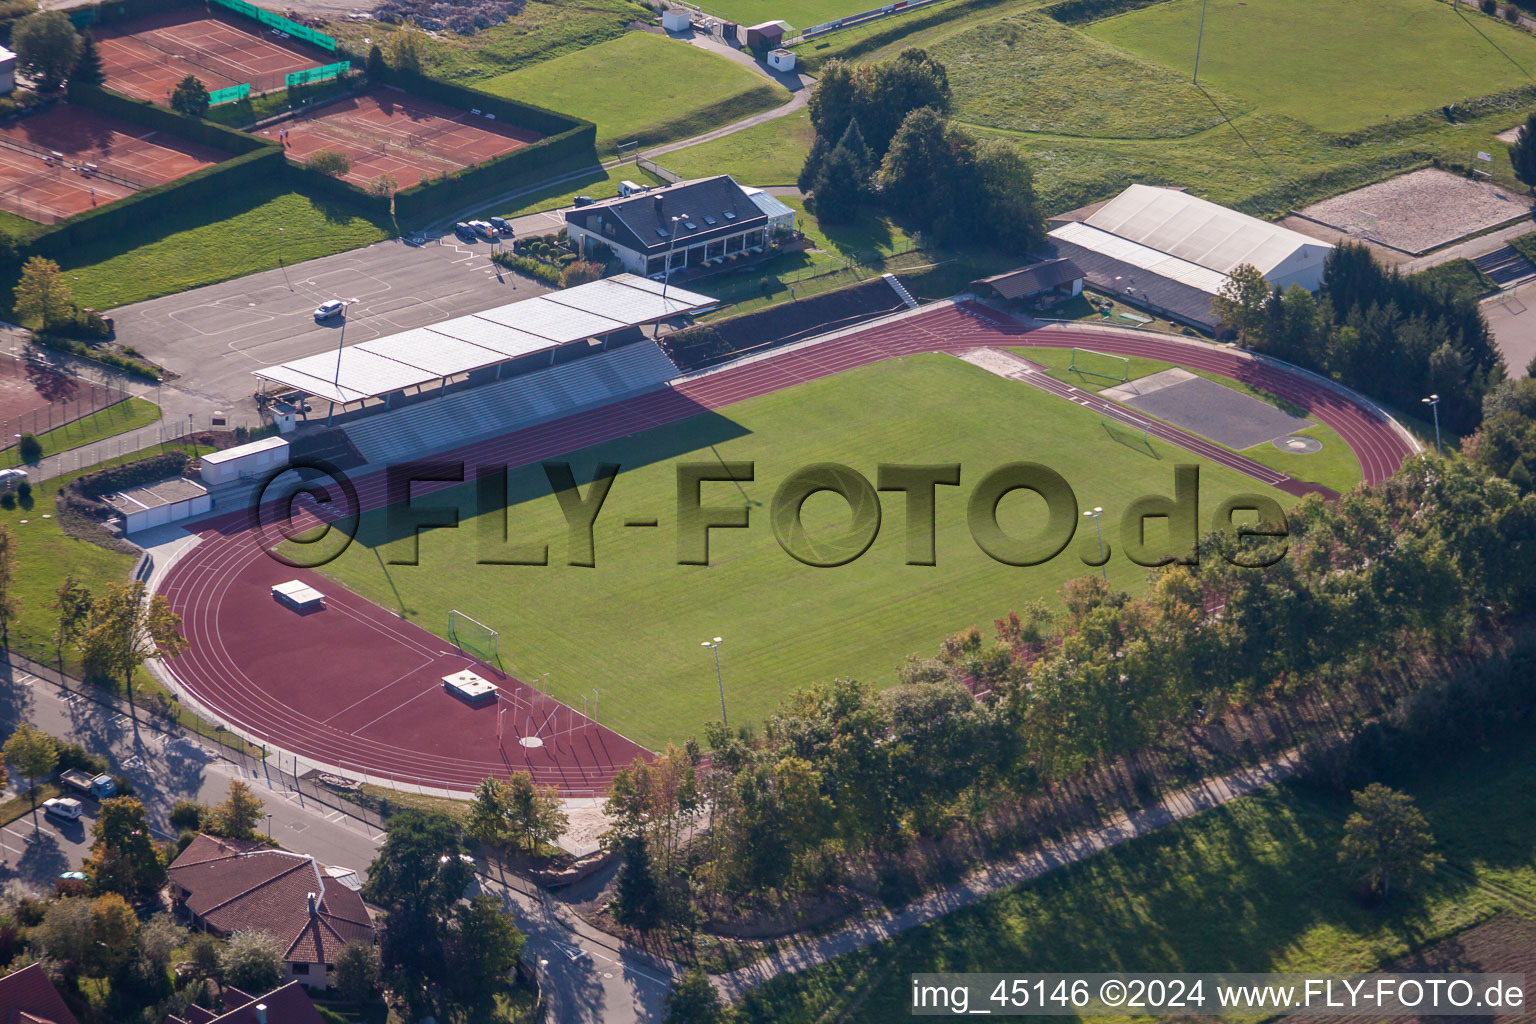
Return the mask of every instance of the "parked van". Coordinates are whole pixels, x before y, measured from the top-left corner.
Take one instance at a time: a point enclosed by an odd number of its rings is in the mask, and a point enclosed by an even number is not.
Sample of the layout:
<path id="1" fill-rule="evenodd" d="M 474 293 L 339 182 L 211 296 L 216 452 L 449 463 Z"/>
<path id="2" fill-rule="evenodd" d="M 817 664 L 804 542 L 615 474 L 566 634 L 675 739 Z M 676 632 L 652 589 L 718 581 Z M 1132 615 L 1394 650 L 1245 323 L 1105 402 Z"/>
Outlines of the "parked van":
<path id="1" fill-rule="evenodd" d="M 648 186 L 643 186 L 628 180 L 622 180 L 619 186 L 619 192 L 622 197 L 629 197 L 643 192 L 648 190 Z"/>

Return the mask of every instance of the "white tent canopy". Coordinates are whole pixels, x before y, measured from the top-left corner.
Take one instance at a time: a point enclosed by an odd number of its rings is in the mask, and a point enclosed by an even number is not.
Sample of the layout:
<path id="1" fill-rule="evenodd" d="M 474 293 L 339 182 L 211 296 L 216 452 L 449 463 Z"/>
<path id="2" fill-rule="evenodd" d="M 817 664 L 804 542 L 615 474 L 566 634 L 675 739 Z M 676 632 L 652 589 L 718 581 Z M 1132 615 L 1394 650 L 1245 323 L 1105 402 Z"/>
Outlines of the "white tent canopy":
<path id="1" fill-rule="evenodd" d="M 340 404 L 357 402 L 492 366 L 517 358 L 712 306 L 716 299 L 670 286 L 662 298 L 663 285 L 628 273 L 514 303 L 466 316 L 252 371 L 262 380 Z"/>

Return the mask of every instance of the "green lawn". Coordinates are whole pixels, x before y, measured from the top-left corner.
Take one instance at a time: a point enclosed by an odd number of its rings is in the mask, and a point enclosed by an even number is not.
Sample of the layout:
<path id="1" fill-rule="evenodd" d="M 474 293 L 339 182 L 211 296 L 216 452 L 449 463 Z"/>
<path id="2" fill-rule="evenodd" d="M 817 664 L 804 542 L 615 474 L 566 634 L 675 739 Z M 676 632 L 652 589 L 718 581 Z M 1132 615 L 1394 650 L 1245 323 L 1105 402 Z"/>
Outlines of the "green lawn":
<path id="1" fill-rule="evenodd" d="M 894 1021 L 909 1016 L 910 973 L 991 971 L 1366 972 L 1500 911 L 1499 897 L 1476 883 L 1496 882 L 1529 898 L 1536 883 L 1536 834 L 1528 825 L 1536 809 L 1536 746 L 1526 741 L 1491 751 L 1470 751 L 1463 761 L 1399 783 L 1416 796 L 1453 870 L 1439 872 L 1409 895 L 1380 908 L 1365 908 L 1353 895 L 1336 856 L 1348 803 L 1287 786 L 1222 806 L 946 916 L 931 924 L 806 972 L 782 975 L 750 993 L 732 1015 L 733 1023 L 799 1024 L 833 1020 L 854 1024 Z"/>
<path id="2" fill-rule="evenodd" d="M 1193 68 L 1194 44 L 1203 7 L 1206 19 L 1199 68 L 1203 85 L 1219 88 L 1258 108 L 1334 132 L 1352 131 L 1448 104 L 1530 84 L 1536 69 L 1536 38 L 1487 17 L 1432 0 L 1336 0 L 1322 8 L 1312 0 L 1266 0 L 1262 3 L 1218 0 L 1171 0 L 1092 24 L 1087 31 L 1096 38 L 1188 75 Z"/>
<path id="3" fill-rule="evenodd" d="M 62 263 L 78 303 L 99 308 L 108 308 L 206 285 L 279 266 L 279 255 L 288 266 L 321 256 L 350 250 L 387 238 L 394 232 L 387 218 L 372 219 L 339 202 L 290 191 L 280 180 L 226 197 L 221 203 L 196 205 L 168 217 L 157 218 L 131 230 L 78 247 Z"/>
<path id="4" fill-rule="evenodd" d="M 1331 428 L 1319 423 L 1298 432 L 1323 442 L 1323 450 L 1309 455 L 1281 451 L 1268 442 L 1241 450 L 1241 454 L 1301 481 L 1321 484 L 1343 494 L 1363 482 L 1363 473 L 1358 459 L 1342 438 Z M 1095 393 L 1118 385 L 1119 381 L 1069 369 L 1073 364 L 1073 352 L 1069 349 L 1020 346 L 1011 350 L 1045 367 L 1050 376 Z M 1203 377 L 1297 415 L 1307 415 L 1305 411 L 1247 384 L 1205 371 L 1193 370 Z M 1171 368 L 1177 364 L 1141 357 L 1129 357 L 1128 378 L 1133 380 Z M 1103 365 L 1081 362 L 1077 364 L 1095 372 L 1108 373 L 1118 370 L 1118 362 L 1103 361 Z"/>
<path id="5" fill-rule="evenodd" d="M 618 194 L 619 183 L 624 180 L 631 180 L 644 185 L 665 185 L 663 180 L 631 163 L 624 163 L 611 168 L 591 167 L 589 173 L 566 182 L 530 193 L 513 201 L 512 205 L 504 204 L 489 207 L 477 216 L 500 215 L 508 218 L 555 210 L 570 206 L 575 196 L 586 195 L 594 199 L 610 198 Z M 559 230 L 552 222 L 550 230 Z"/>
<path id="6" fill-rule="evenodd" d="M 596 122 L 598 152 L 611 155 L 616 143 L 637 139 L 641 148 L 698 134 L 789 101 L 789 91 L 747 68 L 701 48 L 656 34 L 636 32 L 475 84 L 487 92 L 548 107 Z"/>
<path id="7" fill-rule="evenodd" d="M 153 423 L 160 418 L 160 409 L 152 402 L 141 398 L 133 397 L 66 425 L 38 435 L 46 457 Z M 19 448 L 14 445 L 0 454 L 0 466 L 12 467 L 20 464 Z"/>
<path id="8" fill-rule="evenodd" d="M 25 239 L 42 229 L 43 225 L 7 211 L 0 210 L 0 231 L 15 239 Z"/>
<path id="9" fill-rule="evenodd" d="M 504 22 L 467 37 L 450 32 L 441 32 L 427 44 L 423 68 L 431 76 L 467 84 L 566 54 L 623 35 L 631 21 L 654 18 L 654 11 L 631 0 L 533 0 Z M 356 53 L 366 53 L 372 43 L 384 44 L 396 27 L 377 21 L 331 21 L 325 30 Z M 550 106 L 534 98 L 536 105 Z"/>
<path id="10" fill-rule="evenodd" d="M 1189 76 L 1095 40 L 1040 13 L 1029 12 L 981 24 L 943 40 L 929 52 L 947 68 L 955 99 L 953 113 L 961 120 L 994 128 L 1075 136 L 1118 138 L 1152 138 L 1184 136 L 1213 127 L 1243 109 L 1236 101 L 1218 94 L 1211 98 L 1190 83 Z"/>
<path id="11" fill-rule="evenodd" d="M 931 653 L 943 637 L 974 624 L 983 625 L 1037 597 L 1051 600 L 1065 580 L 1083 575 L 1084 534 L 1042 567 L 1016 569 L 993 561 L 976 547 L 965 524 L 965 496 L 988 471 L 1023 456 L 1056 469 L 1074 486 L 1079 502 L 1122 510 L 1140 494 L 1171 493 L 1173 464 L 1199 460 L 1154 440 L 1150 449 L 1129 447 L 1106 435 L 1097 415 L 942 355 L 925 355 L 863 367 L 579 452 L 572 461 L 583 484 L 600 461 L 623 465 L 596 526 L 596 569 L 569 567 L 564 522 L 539 468 L 512 471 L 509 533 L 514 543 L 549 540 L 549 567 L 476 564 L 482 528 L 500 529 L 499 514 L 474 523 L 468 506 L 459 529 L 425 533 L 417 566 L 388 564 L 408 555 L 408 542 L 392 539 L 384 513 L 365 515 L 356 544 L 322 571 L 375 602 L 439 632 L 454 607 L 499 630 L 504 667 L 523 678 L 547 678 L 553 696 L 576 704 L 595 687 L 601 692 L 602 720 L 650 748 L 694 734 L 719 710 L 711 663 L 698 646 L 701 639 L 723 635 L 722 666 L 731 720 L 761 722 L 785 693 L 815 680 L 854 676 L 887 683 L 909 652 Z M 874 480 L 877 463 L 960 462 L 964 487 L 938 489 L 937 567 L 906 566 L 904 502 L 894 494 L 884 498 L 885 527 L 865 555 L 842 568 L 810 569 L 780 550 L 767 514 L 775 491 L 793 470 L 826 460 L 845 463 Z M 709 567 L 679 566 L 675 530 L 678 463 L 755 460 L 755 482 L 704 484 L 703 504 L 749 509 L 750 528 L 713 531 Z M 1202 466 L 1202 517 L 1228 494 L 1264 492 L 1289 505 L 1292 499 L 1221 467 Z M 823 493 L 805 503 L 805 528 L 813 539 L 842 534 L 848 518 L 841 500 Z M 999 507 L 1004 528 L 1024 537 L 1038 531 L 1039 500 L 1020 492 Z M 1135 590 L 1143 585 L 1145 570 L 1117 557 L 1109 563 L 1110 583 Z M 629 517 L 659 517 L 660 529 L 641 532 L 621 525 Z M 1119 523 L 1105 523 L 1106 541 L 1119 541 Z"/>
<path id="12" fill-rule="evenodd" d="M 740 184 L 760 186 L 795 185 L 814 136 L 807 109 L 802 109 L 793 113 L 714 140 L 665 154 L 657 162 L 685 178 L 701 177 L 724 173 L 731 174 Z"/>

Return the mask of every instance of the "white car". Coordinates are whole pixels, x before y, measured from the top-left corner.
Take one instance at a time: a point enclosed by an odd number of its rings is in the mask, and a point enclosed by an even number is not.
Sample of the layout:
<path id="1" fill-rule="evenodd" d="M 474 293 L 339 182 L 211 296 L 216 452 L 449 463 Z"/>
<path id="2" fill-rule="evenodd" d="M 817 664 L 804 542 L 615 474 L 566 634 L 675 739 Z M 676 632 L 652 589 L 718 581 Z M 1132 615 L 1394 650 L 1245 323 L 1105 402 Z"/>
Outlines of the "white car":
<path id="1" fill-rule="evenodd" d="M 10 490 L 27 480 L 27 471 L 19 469 L 12 469 L 0 470 L 0 491 Z"/>
<path id="2" fill-rule="evenodd" d="M 497 236 L 496 229 L 492 226 L 490 222 L 482 220 L 474 220 L 467 223 L 476 236 L 490 240 L 494 240 Z"/>
<path id="3" fill-rule="evenodd" d="M 340 299 L 332 299 L 322 303 L 314 312 L 314 319 L 319 322 L 329 319 L 342 313 L 346 306 Z"/>
<path id="4" fill-rule="evenodd" d="M 78 819 L 81 815 L 83 810 L 83 804 L 77 799 L 64 797 L 66 798 L 53 798 L 44 802 L 43 807 L 45 813 L 70 821 Z"/>

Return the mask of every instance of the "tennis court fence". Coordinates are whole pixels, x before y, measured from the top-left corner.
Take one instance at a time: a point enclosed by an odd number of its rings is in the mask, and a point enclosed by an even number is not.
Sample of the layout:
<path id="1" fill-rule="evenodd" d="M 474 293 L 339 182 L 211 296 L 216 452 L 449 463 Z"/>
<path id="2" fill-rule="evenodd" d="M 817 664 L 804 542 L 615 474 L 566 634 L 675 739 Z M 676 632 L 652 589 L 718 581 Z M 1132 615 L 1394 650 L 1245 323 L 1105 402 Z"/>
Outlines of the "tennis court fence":
<path id="1" fill-rule="evenodd" d="M 60 158 L 55 156 L 54 152 L 41 147 L 0 136 L 0 148 L 22 153 L 48 161 L 52 161 L 64 168 L 83 172 L 90 176 L 113 182 L 137 191 L 141 191 L 151 186 L 139 180 L 104 169 L 96 164 L 89 163 L 73 165 Z"/>

